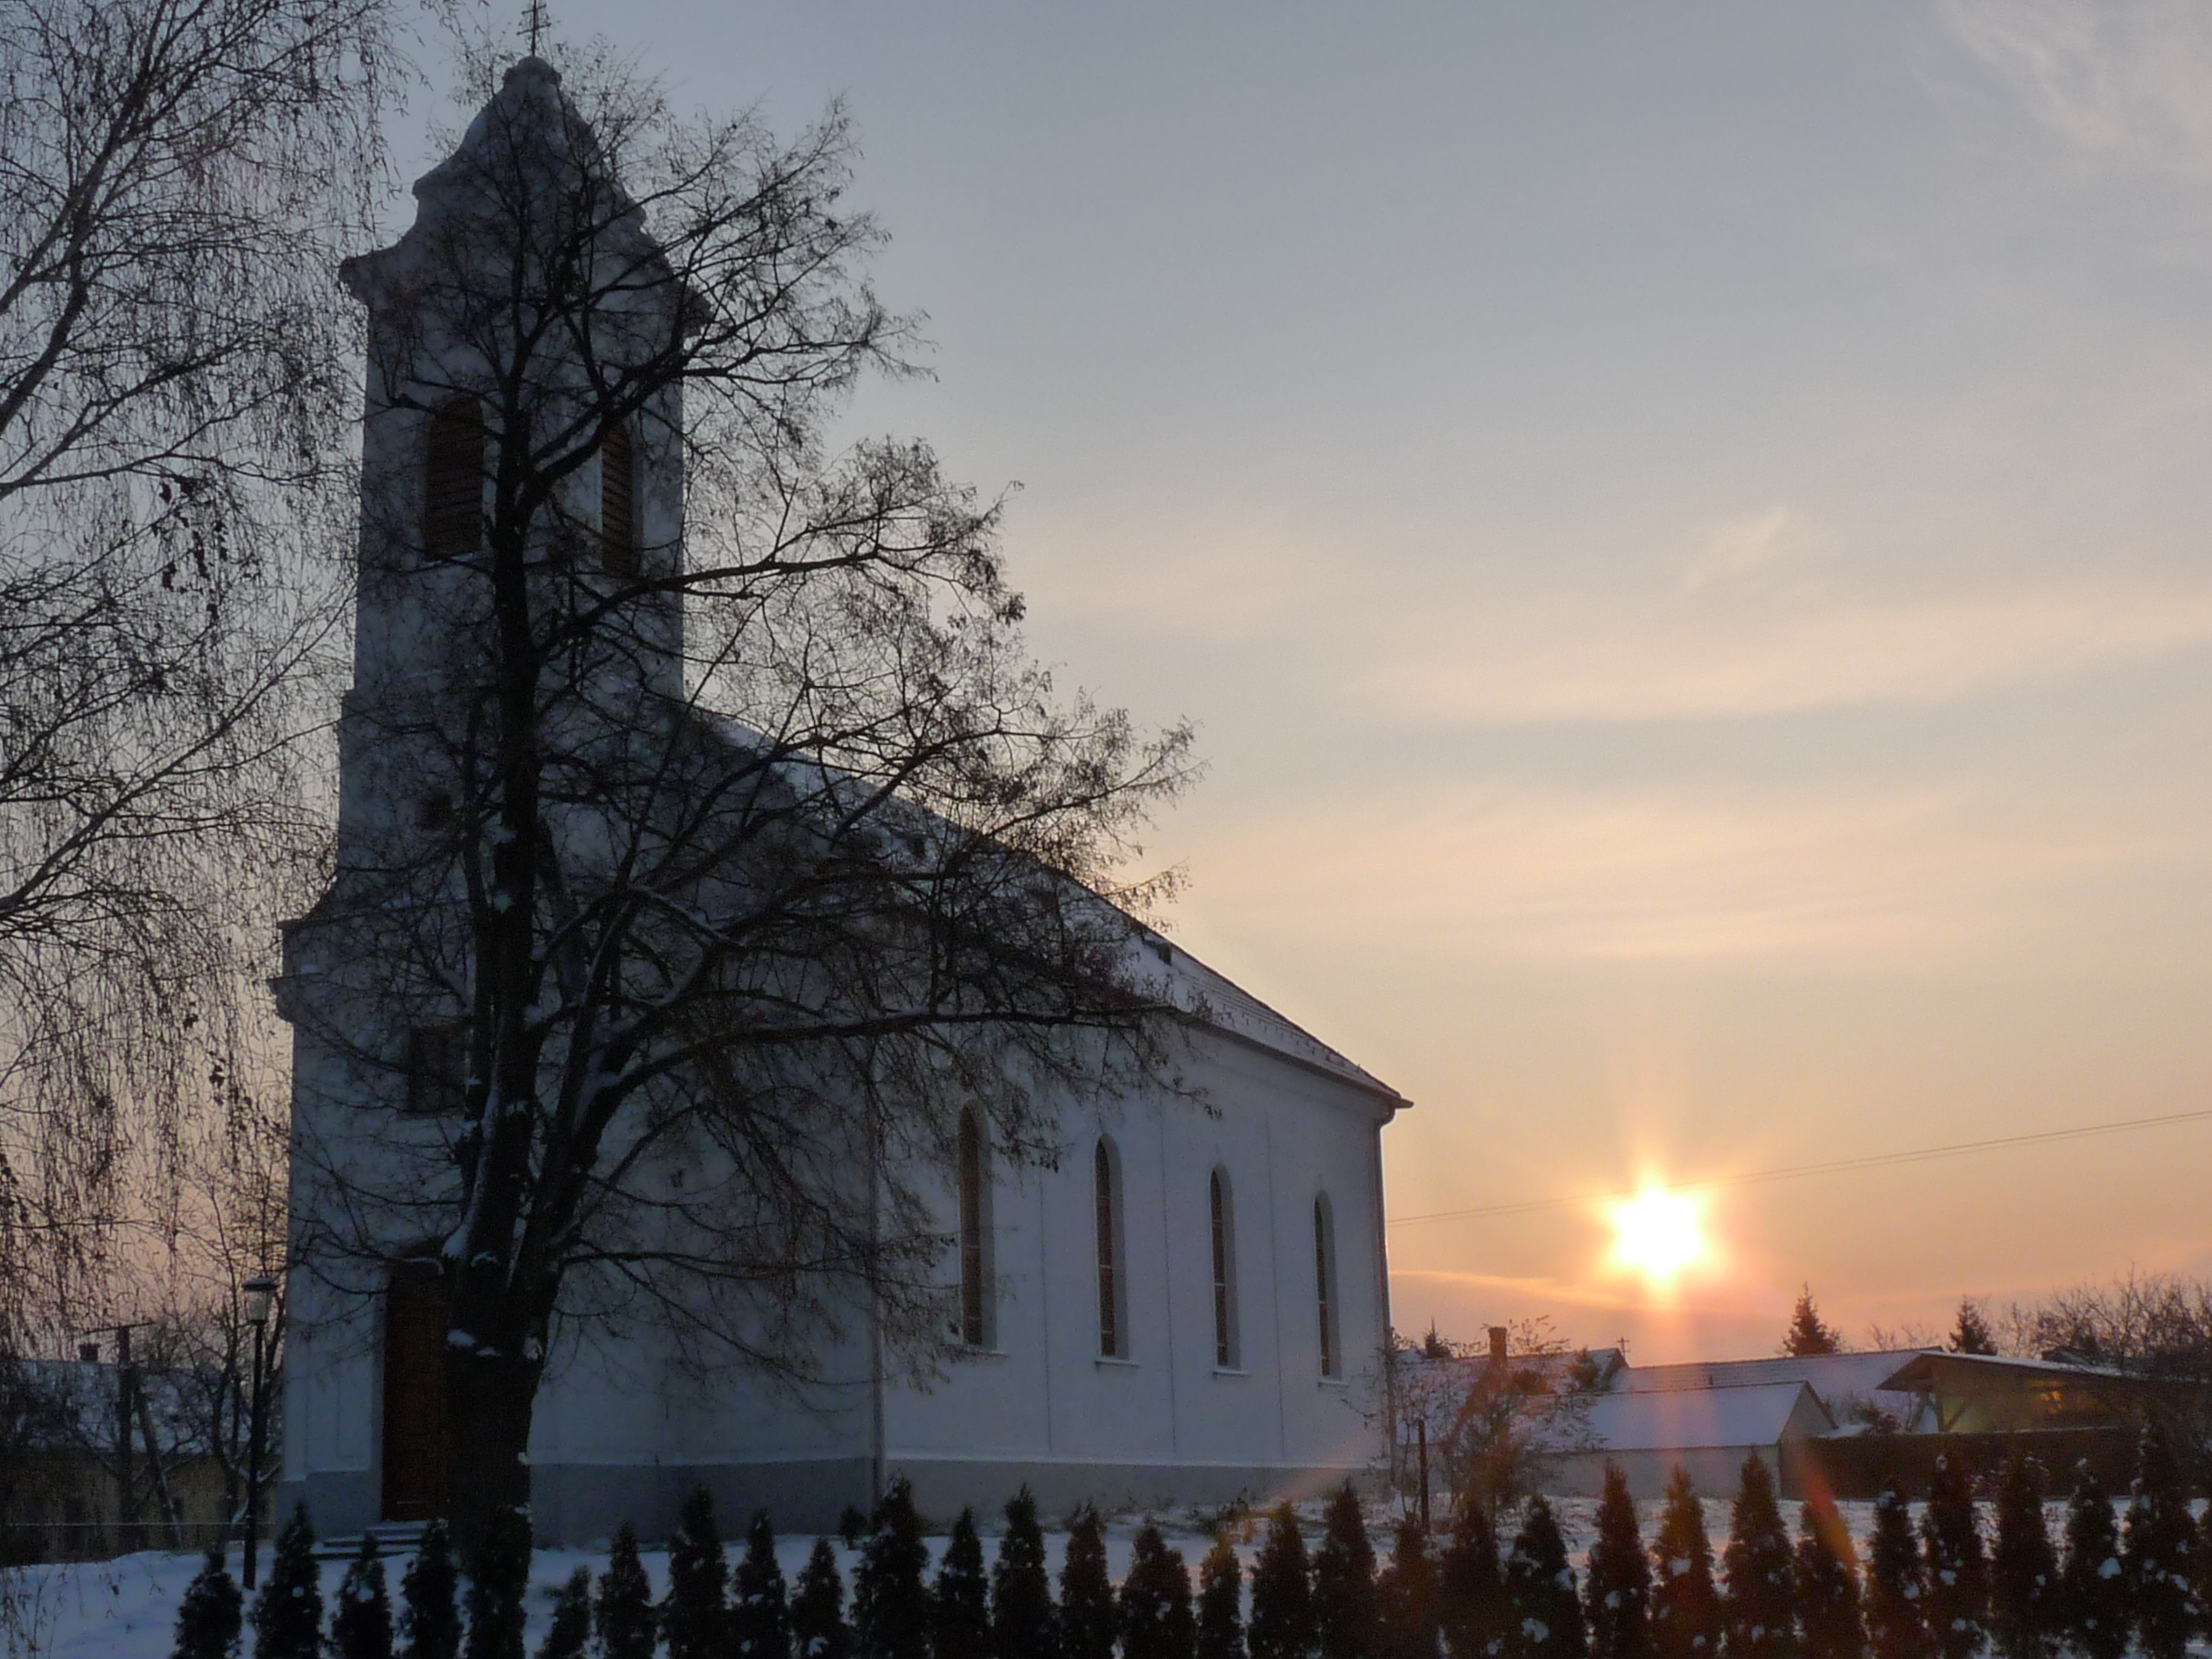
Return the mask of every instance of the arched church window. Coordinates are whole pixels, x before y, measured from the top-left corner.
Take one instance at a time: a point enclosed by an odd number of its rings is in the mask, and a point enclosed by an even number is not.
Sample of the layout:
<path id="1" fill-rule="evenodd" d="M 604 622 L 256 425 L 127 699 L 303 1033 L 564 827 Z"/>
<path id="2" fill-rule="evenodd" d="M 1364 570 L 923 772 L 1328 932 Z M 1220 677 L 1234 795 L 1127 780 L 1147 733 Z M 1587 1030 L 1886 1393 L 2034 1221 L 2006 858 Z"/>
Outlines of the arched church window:
<path id="1" fill-rule="evenodd" d="M 601 445 L 601 528 L 603 566 L 609 573 L 624 577 L 635 576 L 639 569 L 639 531 L 635 497 L 635 459 L 632 428 L 626 423 L 618 423 L 608 429 Z"/>
<path id="2" fill-rule="evenodd" d="M 1313 1213 L 1318 1317 L 1321 1375 L 1332 1378 L 1341 1376 L 1342 1357 L 1338 1319 L 1337 1269 L 1332 1210 L 1326 1193 L 1317 1196 Z"/>
<path id="3" fill-rule="evenodd" d="M 990 1240 L 990 1189 L 987 1135 L 980 1113 L 971 1109 L 961 1114 L 957 1154 L 957 1187 L 961 1341 L 970 1347 L 988 1348 L 995 1339 Z"/>
<path id="4" fill-rule="evenodd" d="M 481 536 L 485 429 L 480 404 L 474 397 L 461 394 L 444 400 L 430 411 L 427 424 L 425 452 L 423 543 L 426 560 L 435 562 L 469 556 L 478 550 Z"/>
<path id="5" fill-rule="evenodd" d="M 1209 1197 L 1216 1365 L 1227 1370 L 1240 1364 L 1235 1266 L 1234 1219 L 1231 1192 L 1226 1172 L 1217 1166 L 1210 1175 Z"/>
<path id="6" fill-rule="evenodd" d="M 1117 1152 L 1109 1138 L 1100 1137 L 1094 1158 L 1095 1214 L 1098 1295 L 1099 1354 L 1105 1358 L 1128 1358 L 1129 1344 L 1127 1314 L 1125 1249 L 1121 1173 Z"/>

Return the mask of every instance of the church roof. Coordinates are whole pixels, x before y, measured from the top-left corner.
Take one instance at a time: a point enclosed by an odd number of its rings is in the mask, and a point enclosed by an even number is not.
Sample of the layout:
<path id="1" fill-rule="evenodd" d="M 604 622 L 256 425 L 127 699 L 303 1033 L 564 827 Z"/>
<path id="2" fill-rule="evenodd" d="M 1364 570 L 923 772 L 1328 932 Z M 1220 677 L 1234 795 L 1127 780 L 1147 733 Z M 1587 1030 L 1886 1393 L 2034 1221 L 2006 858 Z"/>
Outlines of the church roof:
<path id="1" fill-rule="evenodd" d="M 1405 1109 L 1412 1103 L 1384 1082 L 1194 956 L 1154 934 L 1147 941 L 1167 965 L 1178 1003 L 1217 1031 L 1356 1086 L 1382 1099 L 1393 1111 Z"/>

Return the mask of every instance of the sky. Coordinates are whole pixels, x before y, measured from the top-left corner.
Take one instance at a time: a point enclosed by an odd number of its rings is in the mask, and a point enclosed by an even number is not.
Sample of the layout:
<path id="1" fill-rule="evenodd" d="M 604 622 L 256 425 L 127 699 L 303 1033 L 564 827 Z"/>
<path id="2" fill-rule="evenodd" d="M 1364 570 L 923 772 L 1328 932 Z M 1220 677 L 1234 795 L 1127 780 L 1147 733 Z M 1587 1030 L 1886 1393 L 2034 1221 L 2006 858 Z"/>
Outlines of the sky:
<path id="1" fill-rule="evenodd" d="M 1006 545 L 1042 658 L 1150 722 L 1194 719 L 1209 774 L 1155 829 L 1146 858 L 1188 873 L 1173 936 L 1414 1101 L 1384 1137 L 1392 1216 L 1492 1207 L 2209 1107 L 2212 1025 L 2212 12 L 2185 0 L 1692 0 L 1683 4 L 1046 3 L 561 0 L 556 35 L 605 35 L 690 107 L 759 109 L 788 133 L 843 98 L 862 144 L 855 194 L 892 234 L 875 275 L 890 303 L 925 313 L 932 378 L 864 393 L 856 420 L 932 440 L 953 473 L 1014 498 Z M 2212 1271 L 2212 1122 L 1707 1193 L 1708 1259 L 1664 1287 L 1616 1269 L 1601 1205 L 1400 1224 L 1389 1229 L 1395 1322 L 1460 1335 L 1522 1318 L 1649 1361 L 1770 1352 L 1801 1285 L 1853 1338 L 2125 1271 Z"/>

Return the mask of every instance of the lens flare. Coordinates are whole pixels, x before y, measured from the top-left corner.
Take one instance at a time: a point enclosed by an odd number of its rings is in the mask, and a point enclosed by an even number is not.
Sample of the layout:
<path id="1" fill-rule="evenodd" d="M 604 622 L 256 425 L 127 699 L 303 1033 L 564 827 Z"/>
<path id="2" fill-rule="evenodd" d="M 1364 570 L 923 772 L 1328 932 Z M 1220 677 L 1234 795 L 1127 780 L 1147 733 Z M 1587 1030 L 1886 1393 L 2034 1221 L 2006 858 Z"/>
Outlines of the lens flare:
<path id="1" fill-rule="evenodd" d="M 1617 1262 L 1655 1281 L 1664 1282 L 1705 1255 L 1707 1248 L 1700 1224 L 1700 1207 L 1694 1199 L 1649 1187 L 1631 1201 L 1616 1206 L 1612 1214 L 1617 1233 L 1614 1253 Z"/>

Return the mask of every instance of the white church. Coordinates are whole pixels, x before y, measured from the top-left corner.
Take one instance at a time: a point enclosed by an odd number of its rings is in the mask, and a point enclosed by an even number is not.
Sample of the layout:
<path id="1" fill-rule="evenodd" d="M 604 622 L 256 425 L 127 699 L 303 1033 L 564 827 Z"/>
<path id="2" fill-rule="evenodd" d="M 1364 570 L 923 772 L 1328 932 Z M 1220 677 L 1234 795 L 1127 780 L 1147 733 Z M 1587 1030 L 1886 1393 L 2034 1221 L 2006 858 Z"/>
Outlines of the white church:
<path id="1" fill-rule="evenodd" d="M 528 1444 L 534 1522 L 541 1538 L 566 1544 L 604 1538 L 626 1519 L 646 1537 L 666 1535 L 683 1497 L 703 1484 L 730 1522 L 764 1509 L 784 1530 L 824 1529 L 903 1474 L 926 1516 L 944 1518 L 969 1503 L 988 1519 L 1025 1482 L 1051 1516 L 1084 1501 L 1163 1508 L 1307 1493 L 1376 1470 L 1384 1449 L 1376 1384 L 1389 1319 L 1381 1133 L 1408 1102 L 1370 1073 L 1164 940 L 1151 940 L 1160 974 L 1197 1016 L 1182 1073 L 1189 1088 L 1070 1106 L 1057 1122 L 1061 1151 L 1051 1169 L 995 1160 L 980 1115 L 963 1117 L 955 1159 L 934 1172 L 955 1320 L 925 1381 L 855 1338 L 798 1391 L 733 1369 L 706 1379 L 677 1364 L 649 1330 L 569 1343 L 550 1359 Z M 397 1257 L 382 1277 L 346 1282 L 296 1263 L 289 1287 L 280 1505 L 303 1501 L 325 1535 L 440 1514 L 446 1499 L 442 1306 Z M 358 1125 L 401 1109 L 378 1092 L 398 1086 L 349 1062 L 314 1012 L 346 967 L 341 942 L 311 915 L 288 926 L 278 1005 L 294 1026 L 294 1239 L 313 1235 L 329 1192 L 316 1168 L 377 1154 Z M 400 812 L 395 772 L 360 721 L 365 677 L 391 671 L 393 594 L 362 578 L 354 681 L 341 721 L 340 881 L 358 844 L 345 824 Z M 437 498 L 434 417 L 393 404 L 374 374 L 365 391 L 364 490 Z M 414 335 L 387 308 L 406 285 L 380 278 L 441 213 L 450 161 L 416 185 L 417 226 L 396 246 L 349 264 L 348 283 L 369 307 L 372 355 Z M 518 63 L 457 151 L 505 141 L 517 122 L 487 116 L 562 96 L 557 73 L 534 57 Z M 680 545 L 681 463 L 641 447 L 620 509 L 670 517 L 662 537 Z M 378 565 L 378 515 L 364 510 L 362 567 Z"/>

